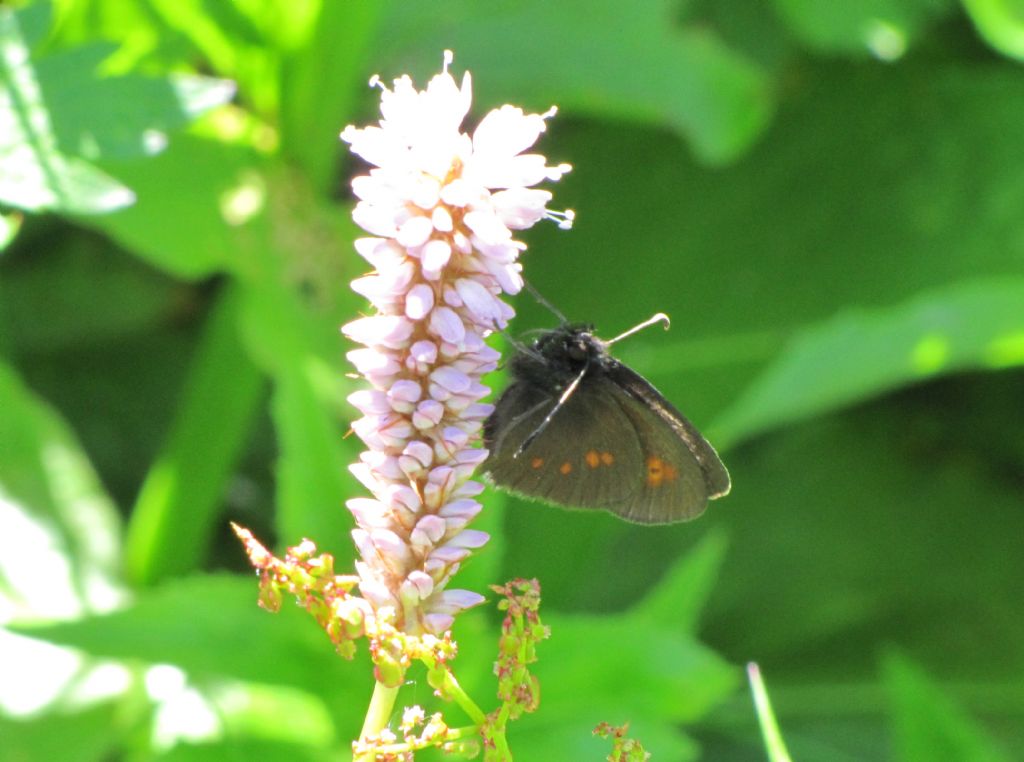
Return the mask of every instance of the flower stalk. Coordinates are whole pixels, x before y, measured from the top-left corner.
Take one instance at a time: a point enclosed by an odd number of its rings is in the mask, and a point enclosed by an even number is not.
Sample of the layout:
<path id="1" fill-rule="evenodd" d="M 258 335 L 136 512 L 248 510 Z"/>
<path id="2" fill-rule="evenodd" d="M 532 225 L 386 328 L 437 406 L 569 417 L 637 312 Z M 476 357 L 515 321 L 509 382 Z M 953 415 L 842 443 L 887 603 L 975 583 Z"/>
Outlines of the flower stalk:
<path id="1" fill-rule="evenodd" d="M 536 708 L 539 694 L 527 667 L 535 658 L 535 643 L 548 635 L 538 619 L 539 585 L 519 580 L 494 589 L 507 613 L 496 668 L 501 706 L 488 715 L 465 693 L 450 668 L 457 651 L 450 630 L 457 614 L 484 601 L 482 594 L 449 586 L 460 566 L 490 538 L 470 526 L 482 508 L 477 499 L 484 487 L 471 476 L 489 454 L 478 445 L 483 424 L 494 408 L 481 400 L 490 392 L 480 378 L 496 368 L 499 354 L 484 342 L 493 331 L 505 328 L 515 311 L 503 300 L 523 288 L 519 256 L 526 248 L 513 234 L 545 218 L 570 228 L 574 214 L 547 209 L 552 193 L 532 186 L 559 179 L 572 168 L 526 152 L 535 142 L 556 110 L 531 115 L 509 104 L 490 111 L 470 134 L 461 130 L 472 101 L 469 72 L 458 85 L 448 70 L 453 57 L 446 51 L 443 70 L 418 91 L 408 76 L 397 78 L 390 89 L 375 77 L 370 83 L 381 90 L 381 118 L 375 126 L 347 126 L 340 136 L 371 168 L 351 182 L 358 201 L 352 218 L 371 235 L 355 241 L 355 249 L 373 269 L 351 284 L 373 306 L 373 312 L 343 326 L 344 335 L 360 346 L 346 355 L 368 385 L 348 398 L 361 414 L 351 428 L 367 447 L 351 470 L 371 496 L 353 498 L 346 503 L 357 524 L 351 535 L 359 553 L 355 575 L 337 575 L 330 554 L 319 554 L 309 539 L 288 550 L 282 560 L 271 555 L 245 528 L 234 527 L 260 577 L 260 605 L 276 612 L 285 594 L 293 595 L 329 634 L 340 655 L 351 659 L 357 638 L 368 639 L 376 683 L 352 757 L 358 761 L 411 759 L 416 750 L 430 746 L 465 752 L 482 743 L 485 760 L 511 760 L 505 736 L 506 722 Z M 416 660 L 427 666 L 428 682 L 442 700 L 454 701 L 474 724 L 461 728 L 450 728 L 439 713 L 429 717 L 418 707 L 407 707 L 397 732 L 389 726 L 407 669 Z"/>

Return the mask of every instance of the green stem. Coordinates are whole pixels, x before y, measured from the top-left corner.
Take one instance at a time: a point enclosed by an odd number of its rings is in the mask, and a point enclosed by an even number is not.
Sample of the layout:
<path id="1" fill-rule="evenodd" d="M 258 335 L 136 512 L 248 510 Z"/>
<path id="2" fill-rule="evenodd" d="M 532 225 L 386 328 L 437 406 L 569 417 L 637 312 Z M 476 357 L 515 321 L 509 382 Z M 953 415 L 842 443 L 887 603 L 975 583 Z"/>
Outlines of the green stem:
<path id="1" fill-rule="evenodd" d="M 389 687 L 380 682 L 376 682 L 360 735 L 361 740 L 377 736 L 387 725 L 393 709 L 399 688 L 395 687 Z M 353 762 L 374 762 L 376 751 L 372 750 L 365 753 L 354 755 Z"/>
<path id="2" fill-rule="evenodd" d="M 791 758 L 785 745 L 770 703 L 766 689 L 757 664 L 752 662 L 747 665 L 747 671 L 755 705 L 755 709 L 760 725 L 767 753 L 771 762 L 791 762 Z"/>
<path id="3" fill-rule="evenodd" d="M 505 734 L 510 712 L 509 704 L 504 703 L 499 711 L 499 717 L 495 724 L 497 729 L 493 734 L 491 739 L 495 745 L 495 750 L 498 755 L 496 759 L 507 759 L 511 761 L 512 757 Z"/>
<path id="4" fill-rule="evenodd" d="M 445 682 L 444 689 L 466 713 L 470 718 L 478 727 L 484 724 L 487 720 L 486 715 L 461 687 L 454 675 L 449 669 L 445 669 Z"/>

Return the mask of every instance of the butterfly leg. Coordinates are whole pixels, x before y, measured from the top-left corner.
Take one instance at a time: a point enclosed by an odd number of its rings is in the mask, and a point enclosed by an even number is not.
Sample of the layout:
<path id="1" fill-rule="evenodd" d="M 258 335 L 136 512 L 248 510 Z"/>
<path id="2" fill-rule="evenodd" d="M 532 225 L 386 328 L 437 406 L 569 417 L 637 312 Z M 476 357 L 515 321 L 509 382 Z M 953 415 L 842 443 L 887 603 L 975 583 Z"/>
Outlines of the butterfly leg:
<path id="1" fill-rule="evenodd" d="M 517 458 L 525 452 L 526 450 L 546 428 L 555 415 L 572 395 L 582 380 L 589 367 L 589 363 L 583 367 L 583 368 L 565 389 L 557 402 L 544 419 L 530 435 L 526 437 L 513 455 L 513 458 Z"/>

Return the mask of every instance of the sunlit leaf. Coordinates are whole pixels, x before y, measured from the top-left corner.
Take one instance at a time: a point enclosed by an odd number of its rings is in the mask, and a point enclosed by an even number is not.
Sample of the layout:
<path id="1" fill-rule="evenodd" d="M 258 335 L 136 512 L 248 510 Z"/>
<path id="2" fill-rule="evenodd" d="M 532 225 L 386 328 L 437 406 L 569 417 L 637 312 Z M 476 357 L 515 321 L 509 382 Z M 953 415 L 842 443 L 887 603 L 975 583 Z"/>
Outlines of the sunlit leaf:
<path id="1" fill-rule="evenodd" d="M 1001 368 L 1024 364 L 1024 279 L 1008 279 L 963 283 L 926 293 L 893 308 L 846 312 L 818 326 L 799 332 L 775 361 L 716 424 L 717 441 L 725 447 L 778 426 L 834 410 L 875 395 L 940 375 L 975 368 Z"/>
<path id="2" fill-rule="evenodd" d="M 135 199 L 130 190 L 84 161 L 64 154 L 59 149 L 53 127 L 30 55 L 30 48 L 21 28 L 18 14 L 7 8 L 0 8 L 0 202 L 28 211 L 52 209 L 81 214 L 105 213 L 130 204 Z"/>
<path id="3" fill-rule="evenodd" d="M 37 62 L 36 71 L 43 98 L 48 107 L 58 144 L 64 151 L 92 159 L 142 157 L 158 153 L 166 147 L 171 132 L 184 126 L 211 109 L 228 101 L 234 95 L 234 85 L 228 81 L 183 74 L 160 78 L 132 74 L 114 77 L 98 77 L 100 63 L 115 50 L 111 44 L 95 44 L 76 47 L 64 52 L 47 56 Z"/>
<path id="4" fill-rule="evenodd" d="M 347 693 L 355 700 L 357 675 L 365 675 L 365 665 L 347 662 L 334 654 L 329 638 L 306 614 L 290 606 L 275 615 L 258 608 L 255 576 L 181 578 L 140 594 L 131 606 L 103 616 L 18 630 L 49 642 L 72 646 L 94 656 L 173 664 L 195 675 L 218 675 L 265 683 L 280 683 L 340 698 Z"/>
<path id="5" fill-rule="evenodd" d="M 63 617 L 110 608 L 121 596 L 117 575 L 120 563 L 120 518 L 76 440 L 58 415 L 28 389 L 9 366 L 0 364 L 0 398 L 4 404 L 0 419 L 0 579 L 4 584 L 7 601 L 16 616 L 27 618 Z"/>
<path id="6" fill-rule="evenodd" d="M 962 4 L 981 36 L 995 49 L 1005 55 L 1018 59 L 1024 59 L 1024 8 L 1018 0 L 962 0 Z"/>

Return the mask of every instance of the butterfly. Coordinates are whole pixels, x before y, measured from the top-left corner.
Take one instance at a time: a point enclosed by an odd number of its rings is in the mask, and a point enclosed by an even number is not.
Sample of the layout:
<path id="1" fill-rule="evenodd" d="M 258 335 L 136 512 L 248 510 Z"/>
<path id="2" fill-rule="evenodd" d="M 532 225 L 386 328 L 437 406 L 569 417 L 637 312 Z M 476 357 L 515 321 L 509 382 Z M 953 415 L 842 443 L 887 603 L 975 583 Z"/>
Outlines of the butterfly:
<path id="1" fill-rule="evenodd" d="M 542 332 L 530 346 L 519 347 L 508 364 L 512 382 L 501 395 L 484 426 L 484 446 L 490 451 L 483 468 L 498 487 L 532 498 L 567 507 L 608 510 L 627 521 L 648 524 L 672 523 L 696 518 L 705 510 L 707 502 L 730 492 L 730 475 L 715 451 L 695 427 L 643 377 L 610 355 L 609 347 L 618 340 L 667 317 L 661 314 L 606 342 L 593 335 L 593 325 L 567 324 Z"/>

